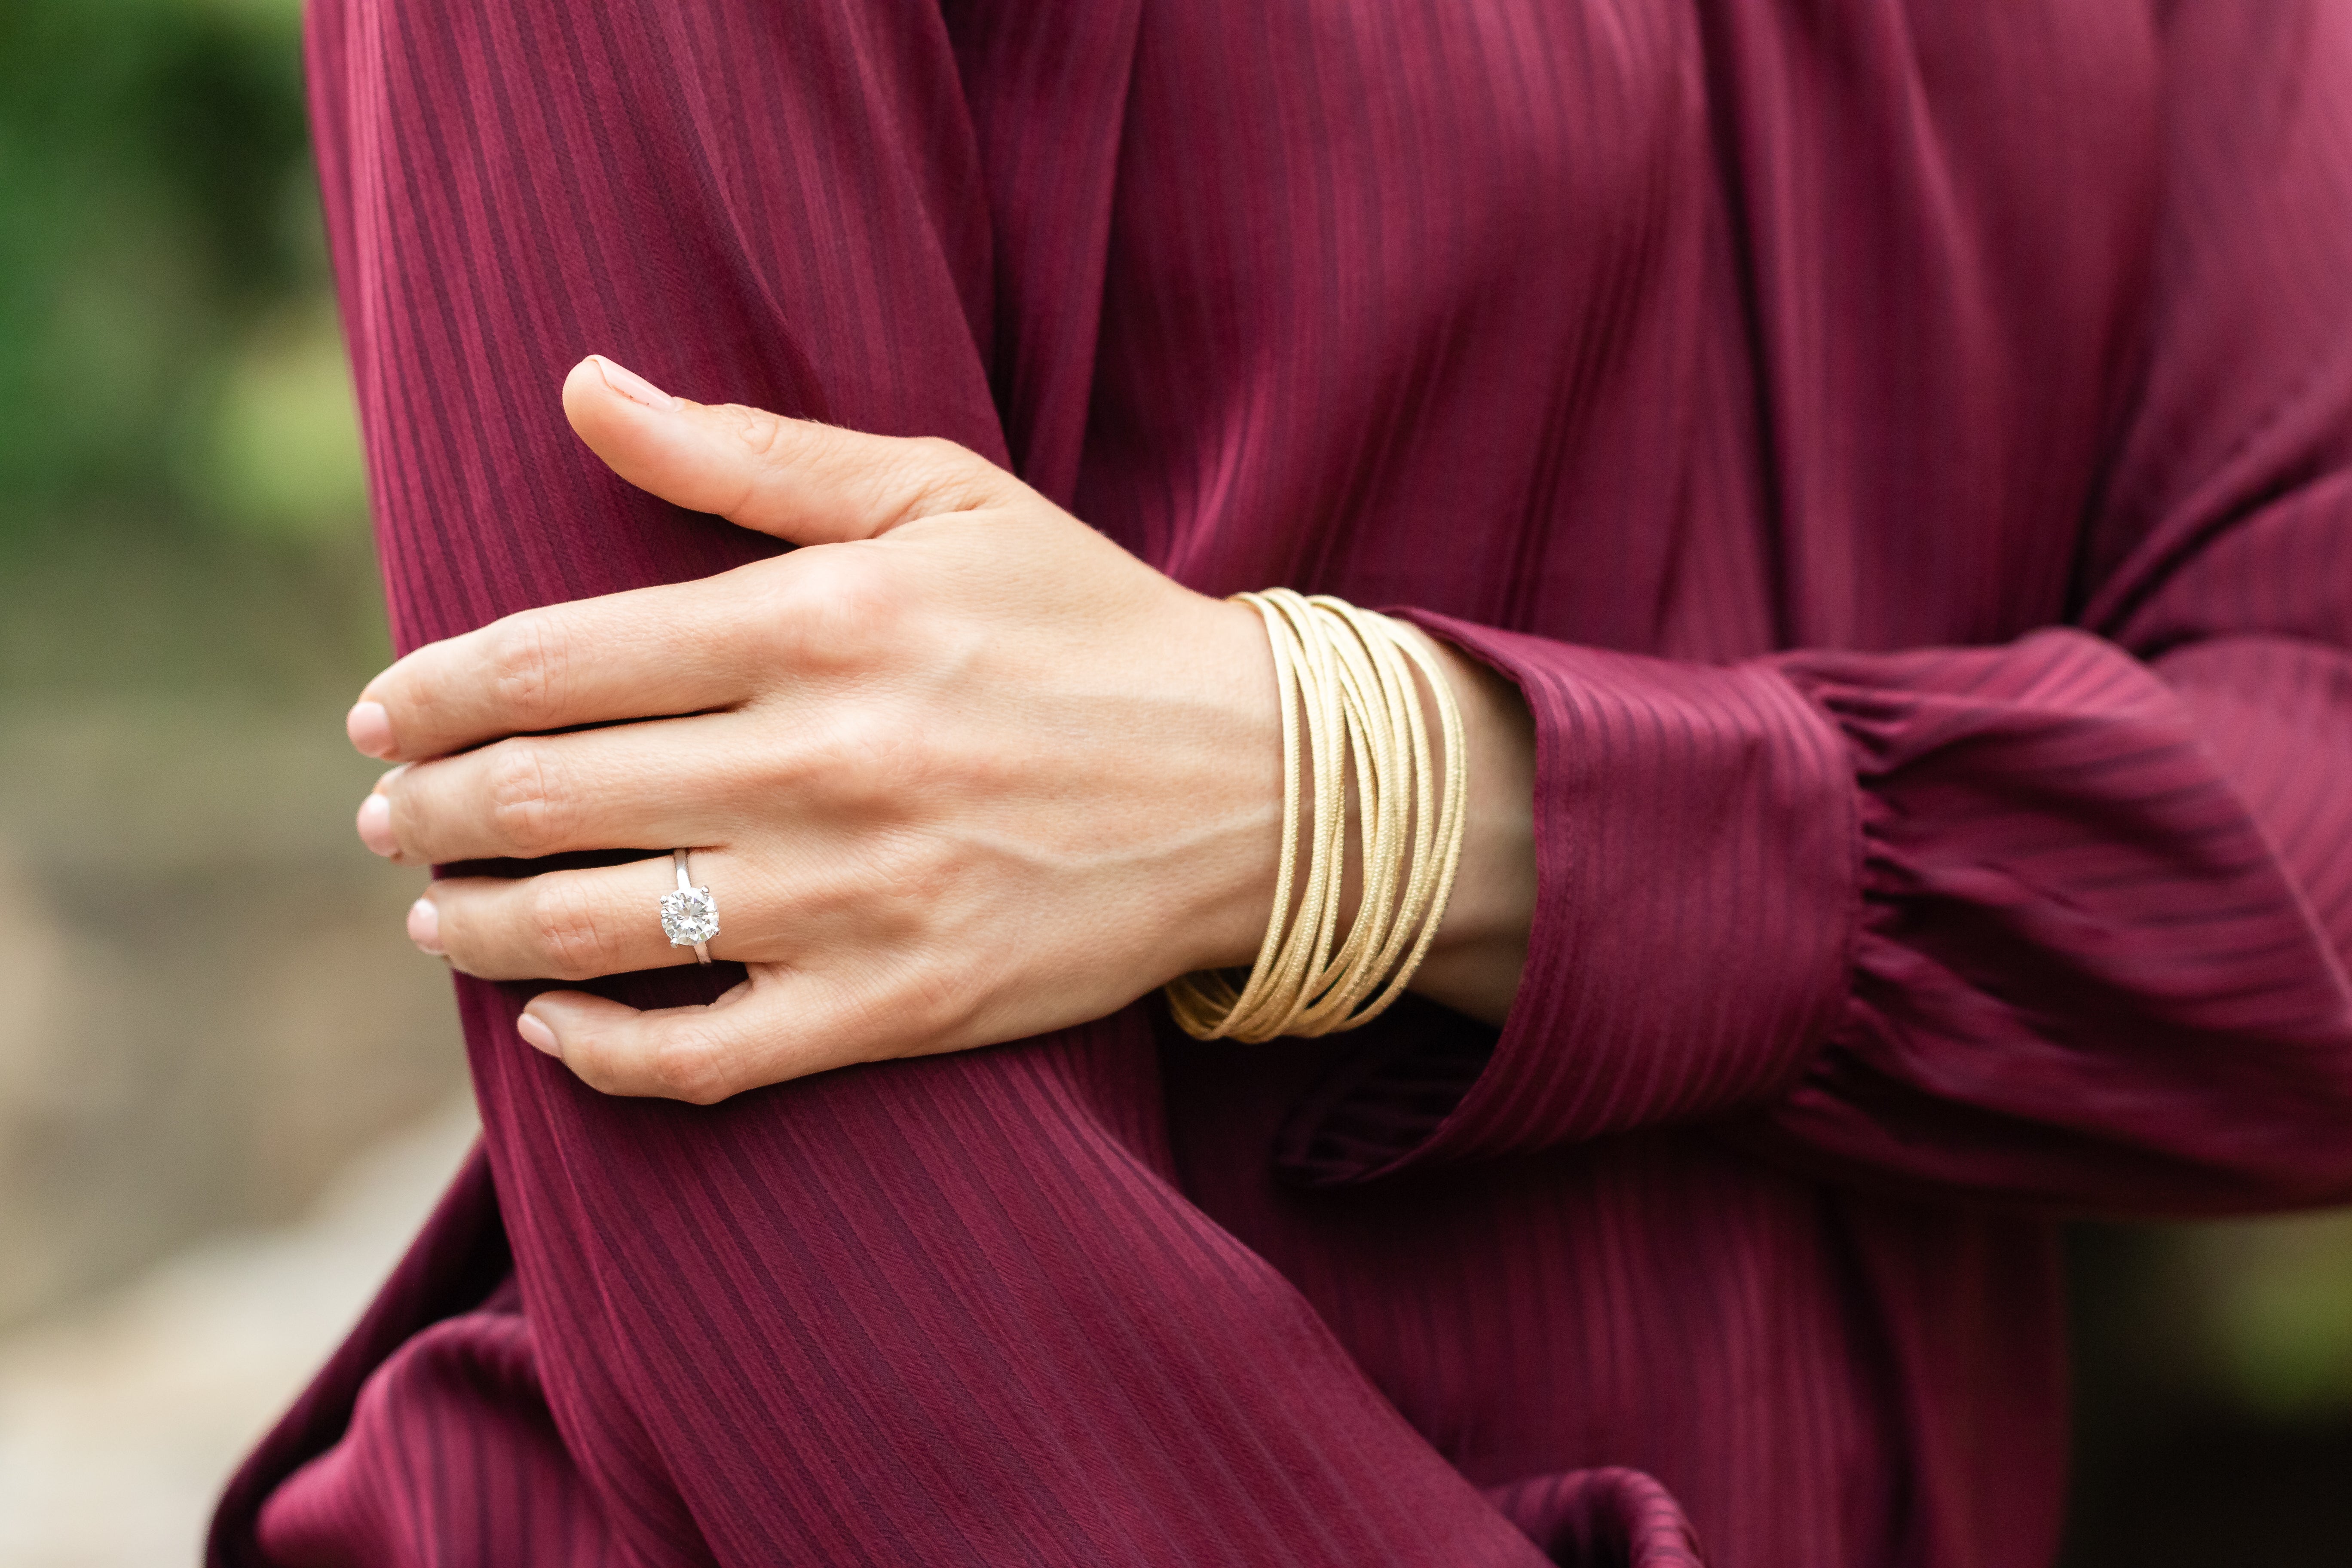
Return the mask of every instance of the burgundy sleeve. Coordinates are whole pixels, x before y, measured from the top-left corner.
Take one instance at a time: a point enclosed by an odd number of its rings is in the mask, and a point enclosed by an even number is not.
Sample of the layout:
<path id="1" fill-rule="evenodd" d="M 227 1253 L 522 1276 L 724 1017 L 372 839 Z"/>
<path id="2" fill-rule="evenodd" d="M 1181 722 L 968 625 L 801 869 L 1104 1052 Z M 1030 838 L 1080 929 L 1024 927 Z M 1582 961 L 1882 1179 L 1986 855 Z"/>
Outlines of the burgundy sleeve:
<path id="1" fill-rule="evenodd" d="M 596 1095 L 513 1033 L 530 986 L 458 980 L 459 998 L 513 1286 L 404 1340 L 355 1392 L 304 1409 L 233 1491 L 214 1541 L 215 1563 L 1539 1563 L 1537 1549 L 1384 1401 L 1294 1288 L 1174 1190 L 1148 1020 L 1139 1009 L 1039 1042 L 822 1075 L 704 1108 Z M 986 36 L 950 38 L 935 8 L 889 0 L 721 0 L 579 5 L 569 0 L 326 0 L 312 6 L 309 67 L 330 226 L 354 360 L 397 641 L 409 647 L 530 605 L 713 573 L 769 542 L 658 503 L 603 471 L 565 429 L 557 392 L 571 362 L 602 349 L 671 387 L 887 432 L 940 432 L 1003 458 L 1009 442 L 1069 458 L 1051 423 L 1083 413 L 1083 379 L 1034 363 L 1006 375 L 1019 420 L 999 420 L 992 356 L 1066 352 L 1084 333 L 1009 319 L 991 268 L 1021 237 L 992 234 L 961 68 L 1038 73 L 998 85 L 1042 116 L 998 132 L 1029 176 L 1068 194 L 1056 233 L 1070 258 L 1100 235 L 1133 10 L 1082 5 L 998 62 Z M 709 1000 L 741 973 L 722 966 L 616 978 L 605 988 L 639 1006 Z M 1063 276 L 1055 298 L 1082 321 L 1097 283 Z"/>
<path id="2" fill-rule="evenodd" d="M 1304 1180 L 1345 1183 L 1423 1162 L 1503 1153 L 1669 1121 L 1713 1121 L 1805 1165 L 1861 1178 L 2100 1211 L 2196 1213 L 2315 1203 L 2352 1196 L 2352 20 L 2339 6 L 2174 6 L 2164 23 L 2164 169 L 2143 336 L 2080 554 L 2076 617 L 2002 645 L 1885 652 L 1799 651 L 1723 668 L 1612 654 L 1429 617 L 1427 623 L 1515 677 L 1537 717 L 1539 891 L 1523 987 L 1498 1040 L 1372 1064 L 1296 1119 L 1286 1157 Z"/>

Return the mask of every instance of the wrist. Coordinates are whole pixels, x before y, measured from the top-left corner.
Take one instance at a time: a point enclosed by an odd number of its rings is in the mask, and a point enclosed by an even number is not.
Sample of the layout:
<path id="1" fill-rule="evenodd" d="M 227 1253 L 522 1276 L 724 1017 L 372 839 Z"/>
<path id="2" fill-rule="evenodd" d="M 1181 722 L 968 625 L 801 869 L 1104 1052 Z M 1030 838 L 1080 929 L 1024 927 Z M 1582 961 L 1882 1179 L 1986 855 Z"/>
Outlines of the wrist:
<path id="1" fill-rule="evenodd" d="M 1203 849 L 1191 860 L 1196 872 L 1170 952 L 1179 973 L 1248 967 L 1256 960 L 1267 930 L 1285 845 L 1282 719 L 1276 672 L 1263 622 L 1246 605 L 1197 595 L 1201 625 L 1186 644 L 1189 660 L 1202 679 L 1216 716 L 1203 735 L 1213 753 L 1199 775 L 1206 787 L 1192 802 L 1203 835 Z"/>
<path id="2" fill-rule="evenodd" d="M 1462 711 L 1468 771 L 1468 799 L 1461 859 L 1444 919 L 1410 990 L 1493 1026 L 1501 1024 L 1514 998 L 1524 963 L 1537 889 L 1533 812 L 1535 742 L 1533 718 L 1517 687 L 1492 667 L 1414 627 L 1412 633 L 1435 651 Z"/>
<path id="3" fill-rule="evenodd" d="M 1201 600 L 1202 620 L 1187 645 L 1213 700 L 1213 752 L 1192 777 L 1214 782 L 1185 803 L 1202 833 L 1202 852 L 1192 858 L 1191 897 L 1176 910 L 1168 956 L 1185 972 L 1249 969 L 1257 960 L 1272 920 L 1283 855 L 1304 852 L 1285 837 L 1282 704 L 1264 620 L 1255 610 L 1236 604 Z M 1459 709 L 1467 784 L 1461 857 L 1443 918 L 1412 981 L 1412 990 L 1475 1017 L 1499 1025 L 1516 995 L 1536 893 L 1533 816 L 1534 722 L 1516 686 L 1488 666 L 1407 624 L 1404 633 L 1433 658 Z M 1355 914 L 1361 888 L 1362 826 L 1349 789 L 1340 908 Z M 1433 732 L 1440 721 L 1433 692 L 1422 691 L 1423 710 Z M 1301 779 L 1301 811 L 1314 815 L 1313 785 Z"/>

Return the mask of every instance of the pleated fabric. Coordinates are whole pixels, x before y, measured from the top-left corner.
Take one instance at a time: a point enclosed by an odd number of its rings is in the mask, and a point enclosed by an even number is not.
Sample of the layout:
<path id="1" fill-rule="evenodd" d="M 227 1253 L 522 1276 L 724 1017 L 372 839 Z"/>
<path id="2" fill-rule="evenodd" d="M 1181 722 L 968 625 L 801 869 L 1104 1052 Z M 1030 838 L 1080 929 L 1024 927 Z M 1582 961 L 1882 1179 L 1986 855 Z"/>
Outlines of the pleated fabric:
<path id="1" fill-rule="evenodd" d="M 2012 1567 L 2053 1550 L 2065 1447 L 2057 1217 L 2242 1212 L 2352 1197 L 2352 7 L 2338 0 L 2031 0 L 1976 8 L 1881 0 L 1048 0 L 1015 8 L 954 0 L 313 0 L 310 89 L 396 638 L 404 648 L 533 605 L 709 574 L 773 545 L 631 491 L 571 438 L 554 392 L 578 356 L 603 351 L 677 392 L 972 446 L 1180 579 L 1213 594 L 1279 583 L 1401 609 L 1513 677 L 1537 718 L 1538 897 L 1523 990 L 1499 1032 L 1411 1001 L 1357 1036 L 1244 1047 L 1182 1041 L 1150 1002 L 1045 1040 L 824 1075 L 707 1107 L 600 1098 L 513 1036 L 530 985 L 458 982 L 485 1142 L 359 1330 L 229 1487 L 210 1546 L 213 1564 L 1189 1563 Z M 613 981 L 636 1005 L 707 999 L 736 978 L 727 966 Z"/>

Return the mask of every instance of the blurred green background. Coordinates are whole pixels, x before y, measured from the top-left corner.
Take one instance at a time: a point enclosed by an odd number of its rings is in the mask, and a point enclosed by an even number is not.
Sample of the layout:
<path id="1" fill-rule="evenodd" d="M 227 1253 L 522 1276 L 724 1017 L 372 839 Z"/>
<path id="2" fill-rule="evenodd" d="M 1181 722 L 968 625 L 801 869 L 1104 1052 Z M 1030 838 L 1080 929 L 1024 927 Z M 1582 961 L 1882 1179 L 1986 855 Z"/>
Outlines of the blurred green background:
<path id="1" fill-rule="evenodd" d="M 384 656 L 364 569 L 364 487 L 336 333 L 299 101 L 299 7 L 289 0 L 9 0 L 0 10 L 0 528 L 11 590 L 4 667 L 10 690 L 232 689 L 278 699 L 347 689 L 348 675 Z"/>
<path id="2" fill-rule="evenodd" d="M 388 656 L 367 534 L 364 486 L 301 121 L 297 0 L 0 0 L 0 1455 L 59 1451 L 8 1403 L 37 1345 L 52 1400 L 76 1398 L 68 1368 L 132 1357 L 121 1347 L 60 1360 L 58 1330 L 210 1237 L 294 1223 L 352 1154 L 446 1105 L 463 1081 L 443 976 L 398 937 L 412 884 L 357 848 L 348 816 L 373 773 L 341 742 L 341 708 Z M 2233 1225 L 2082 1227 L 2073 1240 L 2081 1434 L 2071 1564 L 2252 1563 L 2275 1554 L 2352 1561 L 2352 1220 L 2328 1215 Z M 0 1564 L 107 1561 L 101 1549 L 0 1528 Z M 239 1421 L 260 1420 L 315 1350 L 307 1341 L 255 1373 Z M 195 1438 L 183 1512 L 245 1435 L 216 1424 Z M 407 1181 L 425 1201 L 447 1142 Z M 360 1280 L 388 1260 L 378 1252 L 335 1261 Z M 144 1344 L 137 1366 L 167 1366 L 173 1346 Z"/>

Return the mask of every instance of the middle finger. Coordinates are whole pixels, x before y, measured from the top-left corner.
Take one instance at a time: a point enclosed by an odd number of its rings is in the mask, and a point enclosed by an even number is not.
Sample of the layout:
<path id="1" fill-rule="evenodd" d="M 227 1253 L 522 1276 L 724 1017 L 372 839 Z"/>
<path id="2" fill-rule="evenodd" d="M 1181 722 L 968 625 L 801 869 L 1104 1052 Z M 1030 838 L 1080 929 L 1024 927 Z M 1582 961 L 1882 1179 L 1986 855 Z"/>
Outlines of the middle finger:
<path id="1" fill-rule="evenodd" d="M 492 858 L 532 858 L 571 851 L 635 847 L 651 848 L 728 841 L 740 823 L 745 769 L 729 760 L 740 728 L 733 714 L 714 713 L 555 735 L 516 737 L 457 755 L 409 765 L 386 774 L 360 810 L 359 834 L 373 851 L 406 865 Z"/>

